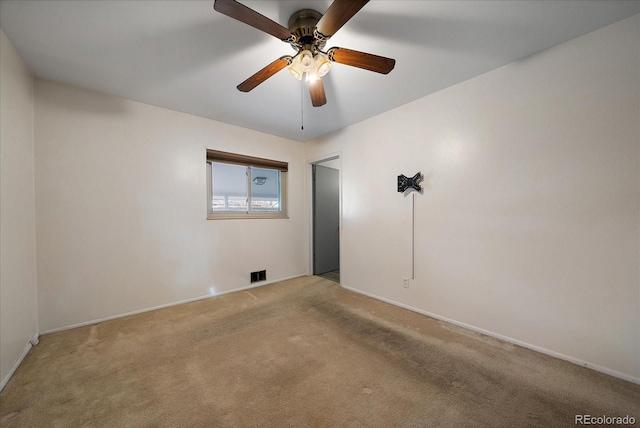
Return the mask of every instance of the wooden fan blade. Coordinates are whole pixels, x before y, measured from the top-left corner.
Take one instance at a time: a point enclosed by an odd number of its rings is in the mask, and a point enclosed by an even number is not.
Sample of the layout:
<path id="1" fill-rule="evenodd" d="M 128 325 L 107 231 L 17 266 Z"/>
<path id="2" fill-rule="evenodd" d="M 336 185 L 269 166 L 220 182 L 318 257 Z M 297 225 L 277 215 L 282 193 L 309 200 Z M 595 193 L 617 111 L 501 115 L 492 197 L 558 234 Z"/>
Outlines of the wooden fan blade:
<path id="1" fill-rule="evenodd" d="M 241 4 L 234 0 L 215 0 L 214 5 L 214 9 L 223 14 L 240 21 L 264 32 L 274 36 L 281 40 L 285 41 L 291 37 L 291 31 L 283 26 L 248 7 Z"/>
<path id="2" fill-rule="evenodd" d="M 326 38 L 331 37 L 366 4 L 370 0 L 334 0 L 334 1 L 316 25 L 316 28 L 319 33 Z"/>
<path id="3" fill-rule="evenodd" d="M 290 64 L 292 58 L 289 56 L 284 56 L 274 61 L 253 75 L 237 86 L 237 89 L 243 92 L 249 92 L 263 82 Z"/>
<path id="4" fill-rule="evenodd" d="M 328 58 L 332 61 L 343 64 L 384 74 L 388 74 L 395 66 L 395 60 L 393 59 L 366 53 L 338 47 L 334 47 L 327 52 Z"/>
<path id="5" fill-rule="evenodd" d="M 313 81 L 308 82 L 308 86 L 311 97 L 313 107 L 319 107 L 325 105 L 327 101 L 324 88 L 322 79 L 318 79 Z"/>

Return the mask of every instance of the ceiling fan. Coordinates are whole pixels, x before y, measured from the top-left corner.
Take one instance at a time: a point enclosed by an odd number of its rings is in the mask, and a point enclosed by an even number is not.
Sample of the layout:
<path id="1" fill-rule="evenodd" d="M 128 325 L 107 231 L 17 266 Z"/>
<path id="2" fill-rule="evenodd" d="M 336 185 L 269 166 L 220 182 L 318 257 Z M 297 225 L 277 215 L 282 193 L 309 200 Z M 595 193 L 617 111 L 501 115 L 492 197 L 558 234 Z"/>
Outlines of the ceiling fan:
<path id="1" fill-rule="evenodd" d="M 322 79 L 330 70 L 333 62 L 347 65 L 384 74 L 388 74 L 395 67 L 395 60 L 390 58 L 338 47 L 323 50 L 328 39 L 333 35 L 370 0 L 334 0 L 324 15 L 312 9 L 303 9 L 296 12 L 290 17 L 287 28 L 234 0 L 215 0 L 214 9 L 219 12 L 269 34 L 289 44 L 296 52 L 295 56 L 285 55 L 272 62 L 237 86 L 240 91 L 249 92 L 272 76 L 286 67 L 292 76 L 299 80 L 304 79 L 308 86 L 313 106 L 318 107 L 327 103 Z"/>

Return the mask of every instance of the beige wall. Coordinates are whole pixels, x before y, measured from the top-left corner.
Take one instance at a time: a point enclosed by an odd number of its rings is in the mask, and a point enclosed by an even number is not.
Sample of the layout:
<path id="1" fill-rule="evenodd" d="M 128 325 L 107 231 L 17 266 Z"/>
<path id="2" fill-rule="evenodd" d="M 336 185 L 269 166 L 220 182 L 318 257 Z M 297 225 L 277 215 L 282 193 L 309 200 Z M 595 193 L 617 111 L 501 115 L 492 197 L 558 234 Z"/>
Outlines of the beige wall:
<path id="1" fill-rule="evenodd" d="M 250 272 L 266 269 L 268 281 L 306 274 L 306 258 L 303 174 L 304 146 L 299 143 L 225 124 L 103 94 L 36 79 L 35 142 L 39 322 L 41 332 L 249 286 Z M 205 155 L 208 148 L 289 162 L 289 219 L 251 220 L 207 220 Z"/>
<path id="2" fill-rule="evenodd" d="M 341 279 L 346 286 L 552 353 L 636 381 L 640 381 L 640 51 L 640 16 L 636 16 L 400 107 L 307 145 L 307 160 L 340 151 L 342 162 L 343 209 Z M 402 288 L 402 279 L 411 275 L 411 199 L 396 192 L 396 175 L 412 175 L 419 171 L 425 173 L 424 194 L 415 196 L 415 228 L 416 276 L 408 289 Z"/>
<path id="3" fill-rule="evenodd" d="M 33 79 L 5 34 L 0 29 L 0 307 L 0 390 L 30 347 L 29 340 L 37 335 L 35 217 L 34 193 L 33 94 Z"/>

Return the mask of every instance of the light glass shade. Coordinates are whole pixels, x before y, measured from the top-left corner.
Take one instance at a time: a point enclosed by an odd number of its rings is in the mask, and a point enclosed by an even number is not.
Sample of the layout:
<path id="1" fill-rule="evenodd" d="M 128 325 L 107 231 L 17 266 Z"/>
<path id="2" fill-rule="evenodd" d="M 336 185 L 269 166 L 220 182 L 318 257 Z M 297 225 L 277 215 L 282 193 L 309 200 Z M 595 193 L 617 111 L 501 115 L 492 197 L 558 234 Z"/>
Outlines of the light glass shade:
<path id="1" fill-rule="evenodd" d="M 321 79 L 320 78 L 319 75 L 314 71 L 312 69 L 312 72 L 306 73 L 305 83 L 306 81 L 307 83 L 316 81 Z"/>
<path id="2" fill-rule="evenodd" d="M 291 76 L 298 80 L 302 80 L 302 73 L 292 65 L 288 67 L 288 70 Z"/>
<path id="3" fill-rule="evenodd" d="M 296 55 L 292 61 L 291 65 L 287 68 L 291 76 L 298 80 L 302 80 L 303 76 L 303 73 L 300 62 L 301 56 L 299 53 L 298 55 Z"/>
<path id="4" fill-rule="evenodd" d="M 315 65 L 315 69 L 318 77 L 322 77 L 326 75 L 331 69 L 332 65 L 330 61 L 325 58 L 323 54 L 318 53 L 314 59 Z"/>
<path id="5" fill-rule="evenodd" d="M 303 72 L 310 72 L 312 69 L 314 65 L 314 59 L 312 54 L 309 50 L 305 50 L 300 53 L 300 60 L 301 68 Z"/>

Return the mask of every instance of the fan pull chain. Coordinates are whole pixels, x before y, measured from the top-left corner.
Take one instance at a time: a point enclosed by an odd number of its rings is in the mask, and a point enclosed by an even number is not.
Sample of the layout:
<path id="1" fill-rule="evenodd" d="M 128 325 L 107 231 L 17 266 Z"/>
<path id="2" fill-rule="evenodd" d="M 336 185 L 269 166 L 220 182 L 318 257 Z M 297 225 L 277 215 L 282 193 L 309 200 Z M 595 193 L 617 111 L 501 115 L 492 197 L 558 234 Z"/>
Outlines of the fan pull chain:
<path id="1" fill-rule="evenodd" d="M 304 130 L 304 119 L 303 100 L 303 88 L 304 84 L 302 80 L 301 79 L 301 84 L 300 88 L 301 88 L 300 92 L 301 108 L 301 130 Z"/>

